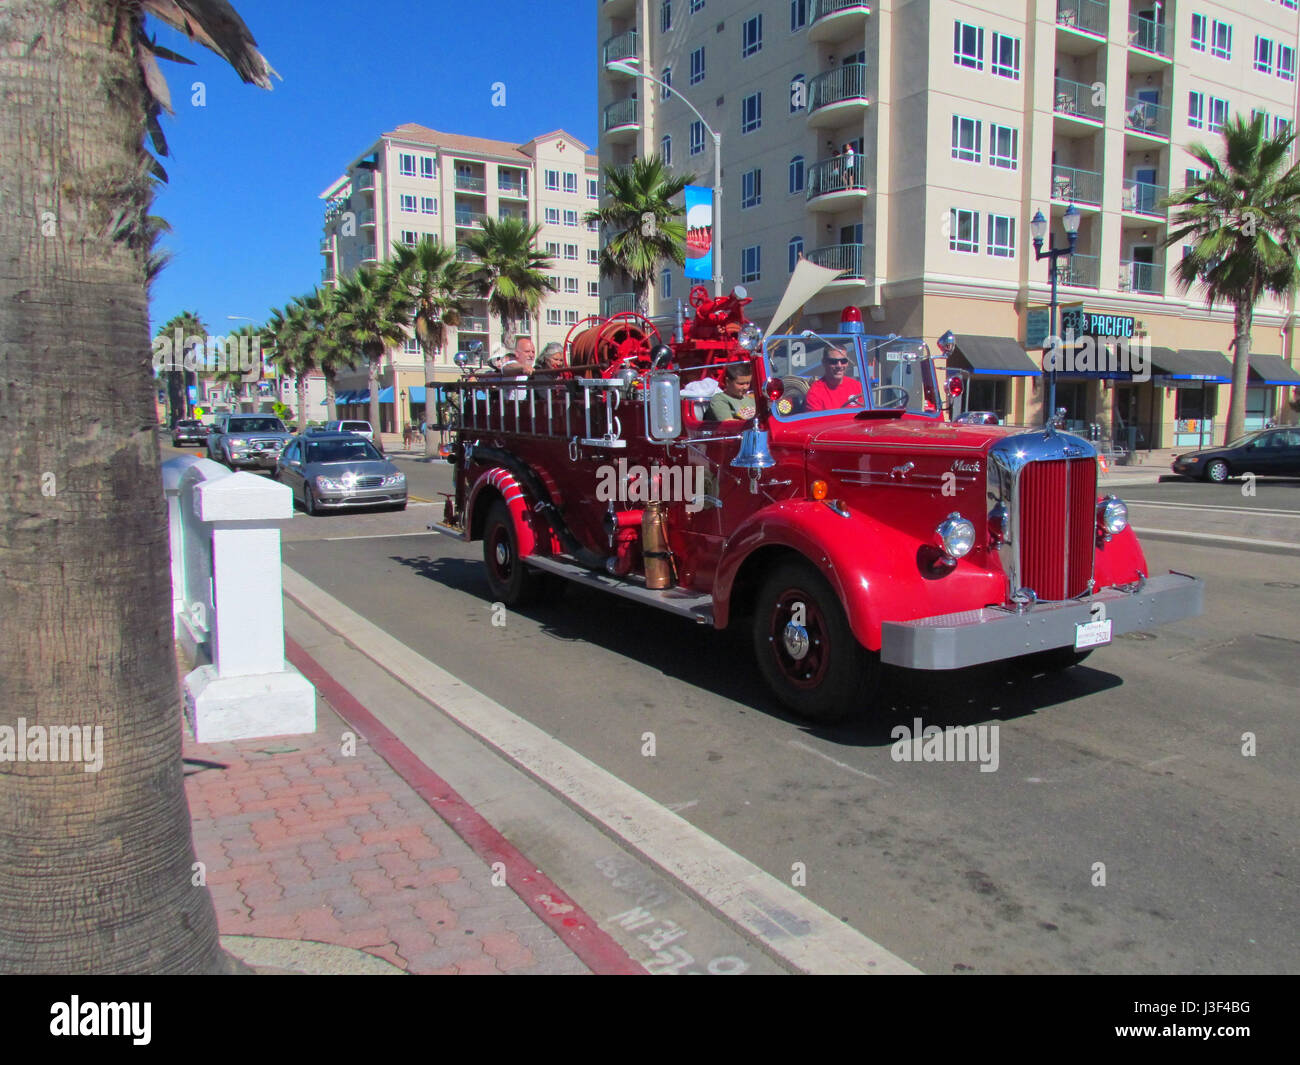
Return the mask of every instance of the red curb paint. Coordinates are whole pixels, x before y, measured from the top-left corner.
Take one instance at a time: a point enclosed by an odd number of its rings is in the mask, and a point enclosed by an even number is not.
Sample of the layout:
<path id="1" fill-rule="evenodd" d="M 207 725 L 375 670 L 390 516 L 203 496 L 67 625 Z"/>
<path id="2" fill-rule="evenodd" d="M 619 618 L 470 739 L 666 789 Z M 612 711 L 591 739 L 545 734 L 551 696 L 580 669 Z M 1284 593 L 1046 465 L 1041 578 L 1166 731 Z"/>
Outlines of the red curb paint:
<path id="1" fill-rule="evenodd" d="M 309 680 L 339 715 L 361 732 L 379 755 L 478 856 L 490 863 L 503 862 L 507 871 L 507 885 L 576 956 L 597 975 L 647 975 L 644 969 L 575 902 L 537 868 L 436 773 L 425 764 L 306 651 L 286 634 L 285 639 L 286 658 Z"/>

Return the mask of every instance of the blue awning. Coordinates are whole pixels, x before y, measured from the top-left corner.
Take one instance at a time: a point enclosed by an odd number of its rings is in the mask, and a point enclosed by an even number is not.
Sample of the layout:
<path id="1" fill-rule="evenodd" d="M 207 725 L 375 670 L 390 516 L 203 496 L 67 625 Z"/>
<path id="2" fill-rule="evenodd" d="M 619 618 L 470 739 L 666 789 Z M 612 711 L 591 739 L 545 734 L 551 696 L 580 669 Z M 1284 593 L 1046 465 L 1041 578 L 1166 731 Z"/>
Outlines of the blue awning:
<path id="1" fill-rule="evenodd" d="M 426 399 L 426 386 L 411 386 L 409 390 L 409 398 L 412 403 L 424 403 Z"/>
<path id="2" fill-rule="evenodd" d="M 349 393 L 347 402 L 351 404 L 368 403 L 370 398 L 370 393 L 368 388 L 367 390 L 355 391 Z"/>
<path id="3" fill-rule="evenodd" d="M 380 389 L 379 395 L 379 403 L 392 403 L 394 390 L 391 386 Z"/>
<path id="4" fill-rule="evenodd" d="M 1267 386 L 1284 386 L 1295 387 L 1300 386 L 1300 374 L 1278 355 L 1251 354 L 1249 358 L 1249 366 L 1248 387 Z"/>

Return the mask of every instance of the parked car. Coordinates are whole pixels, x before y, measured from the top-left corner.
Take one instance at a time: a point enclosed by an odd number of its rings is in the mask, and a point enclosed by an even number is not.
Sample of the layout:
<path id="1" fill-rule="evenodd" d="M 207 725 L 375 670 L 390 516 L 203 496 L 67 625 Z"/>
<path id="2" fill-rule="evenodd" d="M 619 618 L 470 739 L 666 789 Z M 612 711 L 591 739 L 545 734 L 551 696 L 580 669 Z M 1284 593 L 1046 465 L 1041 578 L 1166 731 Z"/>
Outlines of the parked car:
<path id="1" fill-rule="evenodd" d="M 308 514 L 315 515 L 322 510 L 361 506 L 384 505 L 401 511 L 407 506 L 407 487 L 405 475 L 379 453 L 373 444 L 352 432 L 315 432 L 293 437 L 279 457 L 272 476 L 291 488 L 295 501 L 300 501 Z"/>
<path id="2" fill-rule="evenodd" d="M 279 418 L 269 415 L 223 413 L 217 416 L 207 438 L 208 457 L 235 469 L 240 467 L 274 469 L 281 451 L 292 436 Z"/>
<path id="3" fill-rule="evenodd" d="M 182 419 L 177 422 L 171 431 L 172 441 L 173 446 L 178 447 L 189 445 L 203 445 L 206 441 L 208 433 L 208 427 L 198 420 L 192 419 Z"/>
<path id="4" fill-rule="evenodd" d="M 363 437 L 374 444 L 374 435 L 371 423 L 364 420 L 336 420 L 325 422 L 324 430 L 328 432 L 343 432 L 354 433 Z"/>
<path id="5" fill-rule="evenodd" d="M 953 423 L 983 425 L 996 425 L 1001 424 L 1001 420 L 996 412 L 988 411 L 967 411 L 953 419 Z"/>
<path id="6" fill-rule="evenodd" d="M 1171 468 L 1175 474 L 1221 483 L 1230 477 L 1250 473 L 1262 475 L 1300 476 L 1300 427 L 1261 429 L 1223 446 L 1202 449 L 1175 456 Z"/>

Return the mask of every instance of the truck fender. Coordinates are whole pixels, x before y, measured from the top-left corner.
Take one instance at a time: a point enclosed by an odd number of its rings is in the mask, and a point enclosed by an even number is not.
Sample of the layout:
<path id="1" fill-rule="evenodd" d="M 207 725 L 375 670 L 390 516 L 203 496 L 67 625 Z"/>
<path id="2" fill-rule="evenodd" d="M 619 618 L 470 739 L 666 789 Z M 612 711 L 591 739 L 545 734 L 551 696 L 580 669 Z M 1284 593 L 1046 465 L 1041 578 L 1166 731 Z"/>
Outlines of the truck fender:
<path id="1" fill-rule="evenodd" d="M 1131 525 L 1121 532 L 1113 535 L 1106 541 L 1099 543 L 1094 556 L 1094 579 L 1098 588 L 1131 583 L 1141 575 L 1148 577 L 1152 576 L 1142 547 Z"/>
<path id="2" fill-rule="evenodd" d="M 986 559 L 965 560 L 938 576 L 923 564 L 929 546 L 856 508 L 847 520 L 822 502 L 799 500 L 771 505 L 742 524 L 725 543 L 713 586 L 715 627 L 727 625 L 737 578 L 754 553 L 775 547 L 801 554 L 826 578 L 843 607 L 854 635 L 870 651 L 881 648 L 881 622 L 909 620 L 951 612 L 953 602 L 1000 603 L 1005 597 L 1005 578 L 999 569 L 988 569 Z"/>
<path id="3" fill-rule="evenodd" d="M 484 471 L 475 481 L 470 491 L 466 507 L 466 513 L 470 519 L 467 523 L 470 540 L 481 538 L 482 525 L 478 518 L 479 499 L 484 492 L 499 494 L 505 502 L 514 523 L 520 557 L 535 554 L 539 539 L 528 499 L 515 477 L 508 470 L 498 466 Z M 490 501 L 484 500 L 483 507 L 485 513 Z"/>

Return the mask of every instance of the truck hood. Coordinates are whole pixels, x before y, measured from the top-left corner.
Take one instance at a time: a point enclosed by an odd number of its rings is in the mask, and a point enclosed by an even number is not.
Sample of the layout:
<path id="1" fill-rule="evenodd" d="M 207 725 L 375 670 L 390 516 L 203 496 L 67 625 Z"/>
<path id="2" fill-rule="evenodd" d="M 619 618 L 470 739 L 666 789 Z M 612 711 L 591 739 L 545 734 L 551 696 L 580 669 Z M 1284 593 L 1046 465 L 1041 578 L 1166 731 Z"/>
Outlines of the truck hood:
<path id="1" fill-rule="evenodd" d="M 886 451 L 891 452 L 912 450 L 919 454 L 939 450 L 947 452 L 967 451 L 985 453 L 993 443 L 1005 437 L 1033 431 L 1018 427 L 954 424 L 946 422 L 900 419 L 884 421 L 862 419 L 841 422 L 812 436 L 809 441 L 809 450 L 827 447 Z"/>

